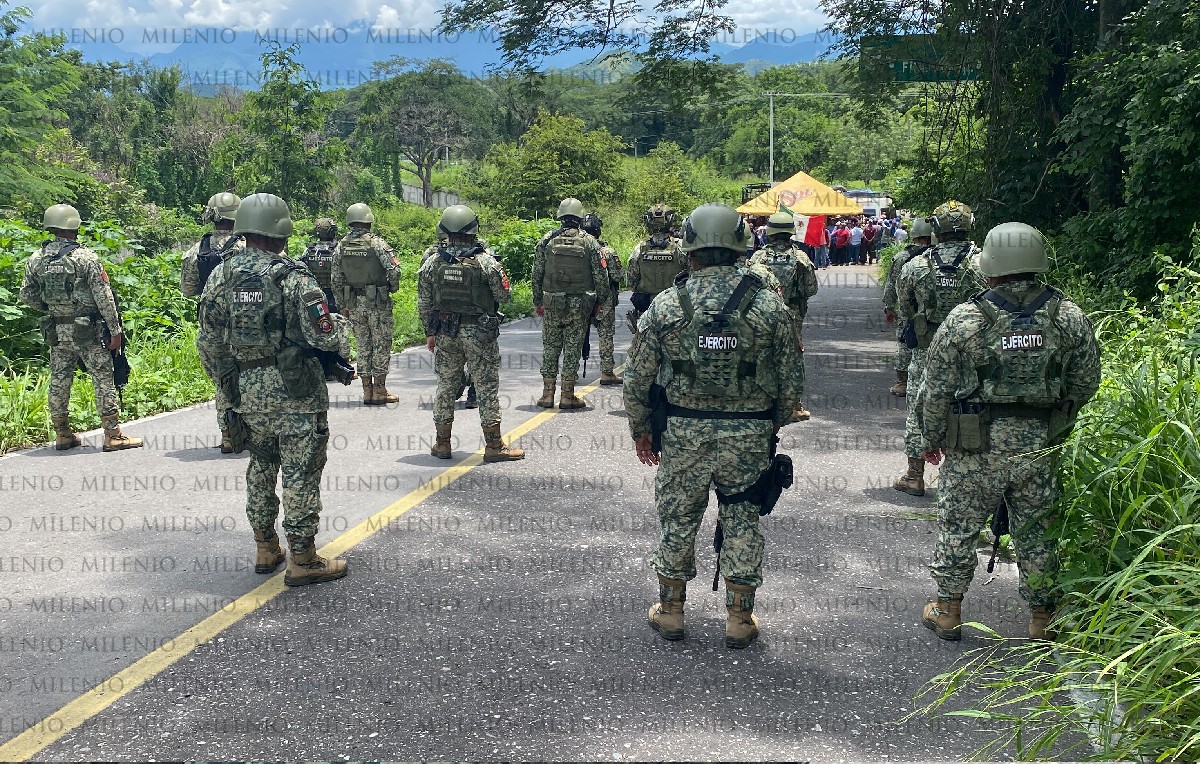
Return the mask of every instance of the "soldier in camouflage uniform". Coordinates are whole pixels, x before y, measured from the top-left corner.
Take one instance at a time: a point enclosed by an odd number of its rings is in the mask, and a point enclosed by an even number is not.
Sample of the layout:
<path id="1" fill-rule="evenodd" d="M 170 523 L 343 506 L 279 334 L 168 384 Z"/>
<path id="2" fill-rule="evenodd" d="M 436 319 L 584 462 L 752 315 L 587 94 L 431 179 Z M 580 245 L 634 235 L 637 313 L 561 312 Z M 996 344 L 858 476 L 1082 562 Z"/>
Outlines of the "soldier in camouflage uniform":
<path id="1" fill-rule="evenodd" d="M 244 434 L 251 456 L 246 475 L 247 490 L 246 513 L 257 543 L 256 573 L 271 573 L 285 560 L 276 529 L 280 503 L 274 487 L 282 471 L 284 529 L 291 552 L 284 583 L 299 586 L 333 580 L 347 575 L 344 561 L 319 557 L 315 543 L 321 509 L 320 483 L 328 452 L 328 394 L 320 364 L 312 350 L 332 351 L 349 358 L 349 335 L 344 317 L 331 312 L 320 287 L 307 268 L 286 256 L 286 242 L 293 229 L 288 207 L 280 197 L 259 193 L 242 199 L 236 214 L 236 231 L 246 237 L 246 248 L 231 255 L 210 277 L 201 298 L 198 350 L 207 371 L 223 383 L 238 415 L 232 417 L 235 441 Z"/>
<path id="2" fill-rule="evenodd" d="M 208 276 L 224 256 L 236 249 L 244 249 L 244 244 L 240 237 L 233 235 L 234 216 L 241 198 L 230 192 L 221 192 L 210 197 L 201 216 L 203 222 L 213 222 L 213 231 L 207 233 L 195 244 L 184 253 L 181 262 L 180 289 L 184 296 L 198 298 L 201 294 Z M 231 408 L 215 379 L 214 405 L 221 434 L 221 453 L 232 453 L 232 447 L 225 424 L 225 414 Z"/>
<path id="3" fill-rule="evenodd" d="M 325 295 L 331 312 L 340 312 L 332 283 L 332 266 L 337 246 L 337 230 L 336 221 L 331 218 L 320 218 L 314 221 L 312 233 L 316 240 L 308 243 L 304 252 L 299 259 L 307 266 Z"/>
<path id="4" fill-rule="evenodd" d="M 888 391 L 895 396 L 905 396 L 907 392 L 908 372 L 912 357 L 912 352 L 903 339 L 904 327 L 903 322 L 897 322 L 898 298 L 897 284 L 903 267 L 914 258 L 924 253 L 930 246 L 933 227 L 927 220 L 922 218 L 914 221 L 912 225 L 912 238 L 909 244 L 893 258 L 885 283 L 883 301 L 886 321 L 890 325 L 896 325 L 898 346 L 895 362 L 897 381 Z"/>
<path id="5" fill-rule="evenodd" d="M 368 204 L 356 203 L 347 208 L 346 218 L 350 231 L 338 242 L 331 269 L 331 283 L 343 316 L 349 317 L 358 348 L 359 374 L 362 380 L 364 405 L 384 405 L 398 402 L 398 397 L 389 393 L 386 387 L 394 330 L 393 302 L 390 295 L 398 290 L 401 274 L 399 260 L 385 240 L 371 232 L 374 216 Z"/>
<path id="6" fill-rule="evenodd" d="M 602 372 L 599 381 L 600 385 L 614 385 L 622 383 L 622 378 L 615 374 L 615 349 L 614 345 L 616 314 L 616 309 L 624 276 L 624 268 L 616 251 L 601 239 L 603 221 L 595 213 L 590 213 L 583 218 L 581 229 L 593 236 L 600 244 L 602 257 L 606 265 L 610 289 L 610 298 L 598 306 L 593 322 L 598 331 L 599 339 L 598 344 Z"/>
<path id="7" fill-rule="evenodd" d="M 120 429 L 117 389 L 115 385 L 112 352 L 122 349 L 123 331 L 108 277 L 98 256 L 77 241 L 81 219 L 77 210 L 70 205 L 56 204 L 44 210 L 44 227 L 55 237 L 27 259 L 20 295 L 21 301 L 36 310 L 47 314 L 41 321 L 42 336 L 50 346 L 50 376 L 48 406 L 56 436 L 56 450 L 67 450 L 83 444 L 69 424 L 69 402 L 76 366 L 81 362 L 92 377 L 97 409 L 103 424 L 103 451 L 112 451 L 142 447 L 142 439 L 125 436 Z"/>
<path id="8" fill-rule="evenodd" d="M 1099 350 L 1091 324 L 1080 308 L 1057 290 L 1037 284 L 1036 275 L 1049 269 L 1044 240 L 1038 230 L 1021 223 L 1004 223 L 988 232 L 979 266 L 991 289 L 952 310 L 935 334 L 926 359 L 926 378 L 921 391 L 923 452 L 926 460 L 935 465 L 945 456 L 938 494 L 939 533 L 930 570 L 937 585 L 937 599 L 924 607 L 923 620 L 941 639 L 960 639 L 961 605 L 977 565 L 976 539 L 1000 501 L 1007 504 L 1010 531 L 1017 550 L 1021 597 L 1030 605 L 1029 637 L 1054 639 L 1047 626 L 1056 605 L 1056 540 L 1047 534 L 1056 521 L 1057 457 L 1041 451 L 1064 440 L 1079 411 L 1098 390 L 1101 372 Z"/>
<path id="9" fill-rule="evenodd" d="M 979 249 L 966 238 L 973 225 L 974 217 L 969 207 L 956 201 L 949 201 L 937 208 L 931 221 L 939 242 L 921 255 L 911 259 L 903 268 L 898 278 L 897 287 L 899 316 L 906 326 L 911 321 L 918 345 L 913 349 L 907 382 L 919 389 L 925 373 L 925 353 L 938 326 L 953 307 L 964 302 L 985 286 L 984 279 L 978 269 Z M 905 447 L 908 469 L 894 481 L 893 489 L 916 496 L 925 495 L 924 473 L 925 463 L 921 451 L 920 411 L 916 396 L 907 396 Z"/>
<path id="10" fill-rule="evenodd" d="M 611 291 L 605 262 L 598 241 L 579 227 L 584 215 L 583 204 L 575 198 L 566 198 L 560 204 L 557 217 L 562 227 L 546 234 L 536 246 L 532 270 L 532 289 L 535 312 L 543 318 L 543 359 L 541 369 L 544 386 L 536 405 L 552 409 L 560 356 L 562 360 L 562 385 L 559 409 L 583 408 L 586 404 L 574 394 L 585 332 L 597 304 L 609 300 Z"/>
<path id="11" fill-rule="evenodd" d="M 794 242 L 795 224 L 793 214 L 781 211 L 770 216 L 766 228 L 767 245 L 756 252 L 749 258 L 750 267 L 758 266 L 770 271 L 780 287 L 781 295 L 788 306 L 801 353 L 803 353 L 803 322 L 807 312 L 808 300 L 818 292 L 818 284 L 814 266 L 809 258 Z M 801 404 L 793 414 L 794 421 L 805 421 L 811 418 L 811 413 Z"/>
<path id="12" fill-rule="evenodd" d="M 672 286 L 674 278 L 688 268 L 687 257 L 683 250 L 681 241 L 670 234 L 676 217 L 675 210 L 664 204 L 655 204 L 646 211 L 644 218 L 649 237 L 636 245 L 629 258 L 627 276 L 628 287 L 632 290 L 631 301 L 633 308 L 627 316 L 636 339 L 640 315 L 646 311 L 654 297 L 663 290 Z"/>
<path id="13" fill-rule="evenodd" d="M 726 645 L 733 648 L 747 647 L 758 635 L 758 620 L 753 614 L 756 589 L 761 585 L 764 543 L 759 526 L 759 506 L 751 501 L 731 498 L 749 489 L 769 465 L 771 437 L 788 421 L 803 392 L 803 363 L 785 303 L 750 270 L 733 265 L 751 234 L 734 209 L 716 203 L 698 207 L 685 222 L 683 246 L 689 255 L 691 270 L 684 283 L 659 293 L 640 320 L 640 337 L 626 364 L 623 399 L 640 462 L 659 466 L 654 489 L 661 527 L 660 542 L 651 562 L 659 577 L 659 601 L 649 610 L 649 624 L 668 640 L 683 639 L 685 583 L 696 576 L 695 541 L 709 498 L 709 485 L 715 485 L 724 540 L 719 560 L 726 582 Z M 655 380 L 661 380 L 669 403 L 667 424 L 661 440 L 661 458 L 654 450 L 648 394 Z"/>
<path id="14" fill-rule="evenodd" d="M 454 404 L 462 389 L 464 365 L 478 388 L 480 420 L 485 438 L 484 462 L 519 460 L 525 456 L 523 450 L 506 446 L 501 437 L 501 419 L 498 395 L 500 358 L 498 344 L 500 317 L 497 309 L 512 296 L 509 280 L 491 252 L 477 241 L 478 219 L 472 209 L 464 205 L 454 205 L 444 210 L 438 228 L 447 238 L 436 246 L 436 254 L 424 261 L 418 273 L 418 311 L 427 339 L 427 348 L 434 353 L 437 382 L 433 413 L 437 439 L 430 454 L 443 459 L 451 459 Z"/>

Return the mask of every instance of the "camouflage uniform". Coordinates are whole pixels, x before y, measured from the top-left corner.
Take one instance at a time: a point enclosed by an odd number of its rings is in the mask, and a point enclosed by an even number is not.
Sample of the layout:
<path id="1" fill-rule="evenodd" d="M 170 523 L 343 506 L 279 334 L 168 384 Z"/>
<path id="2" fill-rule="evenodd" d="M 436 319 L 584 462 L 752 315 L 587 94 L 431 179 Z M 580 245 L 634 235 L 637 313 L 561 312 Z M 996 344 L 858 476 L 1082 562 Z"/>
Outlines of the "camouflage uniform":
<path id="1" fill-rule="evenodd" d="M 1057 572 L 1056 540 L 1047 536 L 1047 530 L 1057 519 L 1052 508 L 1057 491 L 1057 458 L 1036 453 L 1051 444 L 1047 420 L 1007 415 L 994 417 L 987 429 L 991 446 L 983 453 L 970 453 L 954 448 L 947 450 L 938 493 L 939 532 L 931 567 L 940 599 L 966 593 L 977 565 L 976 539 L 1002 498 L 1008 505 L 1011 532 L 1017 549 L 1021 596 L 1032 606 L 1053 610 L 1056 600 L 1054 585 Z M 971 301 L 954 309 L 940 326 L 928 351 L 925 383 L 920 394 L 922 410 L 922 448 L 928 452 L 945 445 L 951 402 L 962 399 L 982 400 L 979 370 L 1004 362 L 1004 357 L 990 351 L 980 335 L 986 322 L 985 313 Z M 1094 395 L 1099 386 L 1101 370 L 1098 347 L 1091 324 L 1079 306 L 1064 298 L 1054 320 L 1059 336 L 1053 357 L 1062 367 L 1063 398 L 1074 400 L 1076 411 Z M 1033 279 L 1004 283 L 1001 288 L 1025 305 L 1043 290 Z"/>
<path id="2" fill-rule="evenodd" d="M 616 306 L 619 301 L 620 288 L 624 278 L 624 268 L 616 251 L 605 242 L 600 241 L 602 257 L 606 265 L 611 294 L 609 299 L 600 302 L 593 322 L 598 330 L 598 342 L 601 371 L 610 374 L 615 370 L 615 349 L 614 344 L 616 317 Z"/>
<path id="3" fill-rule="evenodd" d="M 751 355 L 757 358 L 758 381 L 742 380 L 743 394 L 735 399 L 689 394 L 689 378 L 675 371 L 672 362 L 685 358 L 686 345 L 695 339 L 682 336 L 687 327 L 676 289 L 686 289 L 696 310 L 720 310 L 748 270 L 731 266 L 715 266 L 692 272 L 683 286 L 660 292 L 639 322 L 640 338 L 625 366 L 624 402 L 634 440 L 651 433 L 648 389 L 660 376 L 672 405 L 701 410 L 770 412 L 769 418 L 721 419 L 670 417 L 662 439 L 662 454 L 655 485 L 656 504 L 661 525 L 660 542 L 650 564 L 658 573 L 670 579 L 691 580 L 696 576 L 695 539 L 708 503 L 710 484 L 729 495 L 749 488 L 769 464 L 769 442 L 774 430 L 788 422 L 803 393 L 803 363 L 790 322 L 781 320 L 788 310 L 780 297 L 767 287 L 759 290 L 746 317 L 755 332 Z M 725 538 L 719 561 L 726 580 L 756 588 L 762 583 L 763 540 L 759 526 L 758 507 L 746 501 L 718 507 Z M 753 593 L 745 604 L 748 610 L 753 608 Z M 733 592 L 727 592 L 727 604 L 732 602 Z"/>
<path id="4" fill-rule="evenodd" d="M 339 297 L 339 308 L 348 312 L 358 350 L 358 374 L 365 378 L 386 376 L 389 368 L 394 331 L 393 303 L 389 294 L 398 290 L 401 274 L 399 260 L 389 245 L 380 237 L 369 231 L 353 229 L 341 239 L 335 252 L 331 272 L 331 282 L 334 293 Z M 376 257 L 384 275 L 378 283 L 365 289 L 352 287 L 347 281 L 344 270 L 345 252 L 348 246 L 356 250 L 364 247 Z"/>
<path id="5" fill-rule="evenodd" d="M 434 423 L 449 423 L 454 421 L 455 401 L 461 393 L 464 382 L 464 365 L 477 391 L 481 426 L 487 427 L 501 422 L 498 394 L 500 359 L 498 345 L 498 324 L 488 327 L 481 326 L 476 318 L 457 314 L 439 315 L 434 303 L 434 277 L 439 258 L 432 256 L 425 258 L 418 274 L 418 314 L 427 336 L 436 336 L 435 369 L 437 384 L 433 413 Z M 440 250 L 448 258 L 476 258 L 496 304 L 507 302 L 511 296 L 509 280 L 490 250 L 475 244 L 458 244 L 444 243 L 430 248 L 435 256 Z M 460 321 L 457 331 L 448 332 L 448 324 Z"/>
<path id="6" fill-rule="evenodd" d="M 643 262 L 649 256 L 656 256 L 648 253 L 659 253 L 670 252 L 674 258 L 672 268 L 677 274 L 688 270 L 688 261 L 680 240 L 663 232 L 654 234 L 636 245 L 629 258 L 626 277 L 628 288 L 636 295 L 647 295 L 646 304 L 661 290 L 643 284 Z"/>
<path id="7" fill-rule="evenodd" d="M 771 272 L 780 287 L 782 295 L 791 312 L 793 326 L 798 342 L 803 344 L 803 322 L 807 312 L 808 300 L 818 292 L 818 284 L 813 264 L 805 253 L 788 240 L 770 242 L 763 248 L 754 253 L 749 260 L 751 267 L 760 266 Z M 772 263 L 788 257 L 795 259 L 795 268 L 787 264 L 780 266 L 772 267 Z M 791 273 L 788 283 L 784 283 L 782 273 Z"/>
<path id="8" fill-rule="evenodd" d="M 611 293 L 606 264 L 601 253 L 601 247 L 594 237 L 578 229 L 574 229 L 582 240 L 581 244 L 590 259 L 592 288 L 585 291 L 569 293 L 552 291 L 545 289 L 555 275 L 547 273 L 548 259 L 555 256 L 550 252 L 550 241 L 561 233 L 573 229 L 558 229 L 546 234 L 536 245 L 532 271 L 532 295 L 535 306 L 544 306 L 542 378 L 552 380 L 559 375 L 559 359 L 562 358 L 562 382 L 572 384 L 577 380 L 584 336 L 595 305 L 607 301 Z"/>
<path id="9" fill-rule="evenodd" d="M 86 247 L 78 246 L 55 262 L 53 258 L 65 247 L 75 246 L 76 242 L 55 237 L 26 261 L 20 301 L 55 318 L 57 344 L 51 347 L 48 405 L 52 417 L 68 417 L 71 390 L 77 364 L 81 361 L 93 379 L 97 409 L 101 418 L 119 413 L 112 356 L 103 343 L 100 321 L 114 334 L 123 333 L 108 277 L 98 256 Z M 90 329 L 77 324 L 77 317 L 90 319 Z M 58 290 L 54 283 L 63 281 L 64 275 L 71 283 Z"/>
<path id="10" fill-rule="evenodd" d="M 908 372 L 912 357 L 912 350 L 901 340 L 904 330 L 904 321 L 899 319 L 898 290 L 899 276 L 905 265 L 928 248 L 926 245 L 909 244 L 899 253 L 893 259 L 884 287 L 883 301 L 885 312 L 898 314 L 896 324 L 898 347 L 895 363 L 895 370 Z"/>
<path id="11" fill-rule="evenodd" d="M 978 269 L 979 251 L 970 241 L 960 242 L 951 241 L 938 244 L 928 250 L 924 256 L 913 257 L 903 268 L 897 283 L 899 318 L 902 324 L 923 314 L 931 298 L 927 287 L 930 270 L 935 270 L 932 259 L 938 253 L 944 261 L 952 260 L 958 252 L 967 249 L 970 253 L 963 259 L 960 275 L 963 293 L 967 295 L 980 291 L 987 285 L 984 278 Z M 905 445 L 906 456 L 915 459 L 922 459 L 920 413 L 918 403 L 920 388 L 924 381 L 926 370 L 926 347 L 913 348 L 909 369 Z M 937 325 L 931 325 L 929 331 L 930 338 Z"/>
<path id="12" fill-rule="evenodd" d="M 200 283 L 199 261 L 198 260 L 202 242 L 197 242 L 184 253 L 181 262 L 180 288 L 183 296 L 199 298 L 205 285 Z M 231 251 L 244 251 L 245 245 L 241 237 L 236 235 L 231 231 L 213 231 L 209 236 L 208 245 L 211 251 L 220 251 L 227 245 L 231 245 Z M 231 406 L 220 386 L 215 378 L 211 380 L 215 386 L 214 405 L 219 428 L 223 433 L 226 429 L 225 420 L 225 413 Z M 238 241 L 231 242 L 232 238 Z"/>
<path id="13" fill-rule="evenodd" d="M 328 437 L 328 394 L 320 364 L 314 357 L 303 361 L 313 381 L 311 393 L 295 399 L 286 392 L 280 370 L 273 363 L 251 366 L 257 360 L 271 358 L 270 346 L 248 352 L 234 347 L 231 322 L 232 289 L 226 285 L 235 269 L 264 272 L 273 279 L 286 269 L 279 283 L 283 293 L 283 341 L 279 347 L 296 346 L 338 352 L 344 359 L 350 356 L 349 337 L 345 320 L 339 315 L 330 313 L 322 291 L 306 268 L 281 256 L 252 248 L 233 253 L 210 277 L 201 296 L 200 322 L 197 347 L 207 372 L 217 378 L 239 365 L 243 367 L 237 375 L 240 398 L 234 407 L 249 428 L 250 461 L 246 471 L 247 488 L 246 513 L 253 531 L 273 536 L 280 503 L 274 487 L 282 471 L 284 530 L 289 539 L 310 539 L 316 535 L 321 508 L 320 481 L 325 462 Z M 300 547 L 292 540 L 293 556 L 307 551 Z"/>

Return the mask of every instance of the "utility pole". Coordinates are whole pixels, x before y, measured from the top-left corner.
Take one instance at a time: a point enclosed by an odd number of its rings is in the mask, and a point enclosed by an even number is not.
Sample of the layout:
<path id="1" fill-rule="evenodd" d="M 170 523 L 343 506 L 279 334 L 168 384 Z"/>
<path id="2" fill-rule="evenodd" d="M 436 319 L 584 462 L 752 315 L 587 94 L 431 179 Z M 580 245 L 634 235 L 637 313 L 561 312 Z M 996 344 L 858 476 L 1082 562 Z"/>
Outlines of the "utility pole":
<path id="1" fill-rule="evenodd" d="M 774 186 L 774 106 L 776 97 L 807 97 L 824 98 L 847 97 L 851 94 L 845 93 L 817 92 L 811 93 L 777 93 L 770 92 L 762 94 L 769 98 L 769 184 Z"/>

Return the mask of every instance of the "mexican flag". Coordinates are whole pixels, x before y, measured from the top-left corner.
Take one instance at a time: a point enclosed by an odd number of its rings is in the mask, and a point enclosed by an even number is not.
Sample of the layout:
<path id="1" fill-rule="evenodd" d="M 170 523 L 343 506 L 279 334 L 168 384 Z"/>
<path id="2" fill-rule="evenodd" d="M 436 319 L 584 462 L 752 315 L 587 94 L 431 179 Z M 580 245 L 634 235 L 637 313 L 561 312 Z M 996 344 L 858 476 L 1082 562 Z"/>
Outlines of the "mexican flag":
<path id="1" fill-rule="evenodd" d="M 780 211 L 787 212 L 793 215 L 795 222 L 797 240 L 814 247 L 820 246 L 823 240 L 823 233 L 826 223 L 826 215 L 805 216 L 794 213 L 781 203 Z"/>

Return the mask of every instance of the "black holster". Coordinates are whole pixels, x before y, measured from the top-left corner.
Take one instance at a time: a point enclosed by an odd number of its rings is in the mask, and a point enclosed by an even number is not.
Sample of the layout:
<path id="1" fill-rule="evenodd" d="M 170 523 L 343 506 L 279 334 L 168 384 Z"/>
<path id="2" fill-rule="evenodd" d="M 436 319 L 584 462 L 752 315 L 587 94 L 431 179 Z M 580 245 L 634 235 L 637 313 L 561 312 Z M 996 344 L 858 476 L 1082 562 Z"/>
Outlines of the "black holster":
<path id="1" fill-rule="evenodd" d="M 656 454 L 662 453 L 662 436 L 667 426 L 668 408 L 668 402 L 665 388 L 656 382 L 649 387 L 648 404 L 651 411 L 650 420 L 652 440 L 652 452 Z"/>
<path id="2" fill-rule="evenodd" d="M 225 426 L 225 433 L 230 441 L 233 453 L 241 453 L 247 449 L 249 441 L 249 429 L 241 415 L 233 409 L 229 409 L 224 412 L 223 419 Z"/>

